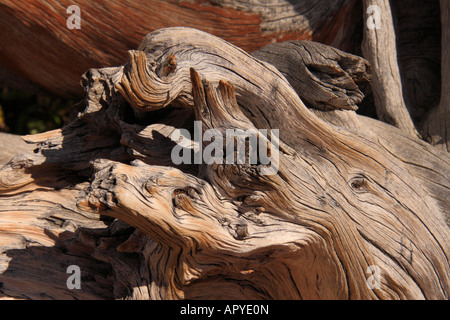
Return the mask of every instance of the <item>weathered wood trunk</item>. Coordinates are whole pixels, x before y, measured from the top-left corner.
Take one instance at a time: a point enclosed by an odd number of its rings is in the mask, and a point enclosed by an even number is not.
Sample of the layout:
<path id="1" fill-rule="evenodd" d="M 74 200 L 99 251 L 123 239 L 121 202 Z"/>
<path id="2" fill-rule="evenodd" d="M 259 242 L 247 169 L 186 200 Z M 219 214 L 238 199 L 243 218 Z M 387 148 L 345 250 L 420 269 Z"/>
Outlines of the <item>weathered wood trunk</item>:
<path id="1" fill-rule="evenodd" d="M 68 29 L 67 24 L 72 22 L 74 12 L 67 9 L 74 3 L 66 0 L 15 1 L 0 0 L 0 43 L 4 44 L 0 52 L 0 85 L 14 87 L 26 91 L 48 91 L 61 97 L 81 98 L 83 94 L 79 84 L 80 75 L 89 68 L 122 65 L 126 60 L 126 51 L 137 47 L 141 38 L 149 32 L 165 27 L 182 26 L 191 27 L 208 32 L 228 41 L 250 53 L 270 43 L 305 39 L 323 43 L 353 54 L 362 55 L 373 65 L 373 83 L 368 92 L 368 101 L 375 100 L 375 104 L 365 102 L 360 112 L 366 115 L 378 114 L 378 119 L 402 128 L 406 132 L 414 136 L 418 134 L 426 141 L 448 151 L 448 89 L 446 78 L 448 74 L 448 1 L 434 1 L 406 0 L 399 2 L 373 0 L 369 1 L 343 0 L 322 1 L 316 0 L 277 0 L 263 1 L 211 0 L 169 1 L 153 0 L 142 2 L 137 5 L 132 1 L 103 0 L 94 2 L 83 0 L 76 3 L 80 11 L 80 29 Z M 381 24 L 374 29 L 369 29 L 368 24 L 376 21 Z"/>
<path id="2" fill-rule="evenodd" d="M 411 131 L 358 115 L 354 111 L 363 98 L 372 73 L 367 60 L 318 43 L 304 41 L 269 45 L 251 55 L 222 39 L 198 30 L 179 27 L 158 30 L 147 35 L 137 49 L 129 51 L 127 62 L 121 66 L 88 70 L 82 77 L 86 108 L 74 121 L 62 129 L 25 137 L 26 141 L 37 145 L 33 151 L 15 157 L 0 170 L 0 295 L 13 298 L 144 299 L 448 299 L 450 282 L 448 213 L 450 159 L 448 154 L 411 135 Z M 79 266 L 82 273 L 81 290 L 70 290 L 66 285 L 66 268 L 71 265 Z M 248 136 L 227 138 L 230 129 L 241 130 Z M 249 162 L 255 150 L 270 158 Z M 205 162 L 213 149 L 215 157 L 212 163 Z M 173 159 L 186 154 L 183 163 Z M 239 164 L 239 154 L 246 160 Z"/>

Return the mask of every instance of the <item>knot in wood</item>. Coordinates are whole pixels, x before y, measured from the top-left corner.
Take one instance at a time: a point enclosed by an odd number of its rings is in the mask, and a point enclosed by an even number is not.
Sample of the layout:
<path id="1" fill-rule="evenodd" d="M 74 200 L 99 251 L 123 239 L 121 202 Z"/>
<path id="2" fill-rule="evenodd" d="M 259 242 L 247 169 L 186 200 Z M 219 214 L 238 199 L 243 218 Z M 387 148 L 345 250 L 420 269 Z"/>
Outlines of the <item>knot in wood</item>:
<path id="1" fill-rule="evenodd" d="M 237 224 L 236 227 L 236 238 L 240 240 L 241 240 L 245 239 L 248 235 L 248 228 L 247 224 Z"/>
<path id="2" fill-rule="evenodd" d="M 368 190 L 368 180 L 365 176 L 361 175 L 357 175 L 359 176 L 353 177 L 350 181 L 350 186 L 354 191 L 358 193 L 367 192 Z"/>
<path id="3" fill-rule="evenodd" d="M 162 63 L 160 71 L 160 76 L 167 76 L 174 72 L 177 66 L 177 62 L 175 56 L 173 55 L 169 55 L 166 60 Z"/>
<path id="4" fill-rule="evenodd" d="M 144 187 L 150 194 L 153 194 L 156 190 L 156 186 L 158 185 L 158 181 L 157 177 L 153 177 L 155 176 L 151 177 L 145 182 Z"/>

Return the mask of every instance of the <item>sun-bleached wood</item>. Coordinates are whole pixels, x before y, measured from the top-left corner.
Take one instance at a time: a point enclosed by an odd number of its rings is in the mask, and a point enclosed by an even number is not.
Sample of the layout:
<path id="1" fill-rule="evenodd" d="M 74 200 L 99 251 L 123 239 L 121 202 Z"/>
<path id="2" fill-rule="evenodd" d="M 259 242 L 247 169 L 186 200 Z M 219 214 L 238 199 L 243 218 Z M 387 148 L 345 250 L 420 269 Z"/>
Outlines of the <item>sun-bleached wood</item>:
<path id="1" fill-rule="evenodd" d="M 403 130 L 408 134 L 415 137 L 418 133 L 414 125 L 407 108 L 403 96 L 402 85 L 398 63 L 394 25 L 390 4 L 388 0 L 364 0 L 363 4 L 364 16 L 363 14 L 364 24 L 362 51 L 364 56 L 371 64 L 373 71 L 373 90 L 376 109 L 378 118 Z M 369 22 L 372 21 L 373 25 Z"/>
<path id="2" fill-rule="evenodd" d="M 357 111 L 357 105 L 365 98 L 361 88 L 368 85 L 371 78 L 371 73 L 369 64 L 365 59 L 319 43 L 310 41 L 291 41 L 275 44 L 270 44 L 251 54 L 261 60 L 269 62 L 277 68 L 286 78 L 307 106 L 321 110 L 346 109 Z"/>
<path id="3" fill-rule="evenodd" d="M 137 50 L 130 51 L 127 63 L 122 66 L 89 70 L 82 78 L 87 108 L 70 124 L 62 129 L 24 138 L 37 146 L 34 151 L 13 158 L 0 171 L 0 211 L 2 235 L 1 296 L 17 298 L 36 298 L 39 287 L 51 297 L 150 299 L 448 299 L 450 287 L 448 256 L 449 229 L 444 219 L 448 207 L 450 159 L 448 155 L 398 129 L 378 121 L 359 116 L 346 108 L 329 111 L 310 109 L 302 102 L 301 95 L 278 69 L 221 39 L 201 31 L 182 27 L 157 30 L 146 36 Z M 214 128 L 223 133 L 228 129 L 279 129 L 279 166 L 276 174 L 262 176 L 263 164 L 173 165 L 169 153 L 175 144 L 170 137 L 175 128 L 192 129 L 193 120 L 201 121 L 204 129 Z M 70 290 L 64 290 L 65 279 L 62 273 L 46 278 L 46 287 L 17 285 L 17 281 L 33 281 L 32 275 L 20 262 L 28 255 L 41 266 L 39 275 L 52 266 L 46 256 L 33 254 L 30 243 L 40 250 L 57 247 L 61 254 L 48 255 L 61 266 L 83 261 L 87 280 L 100 277 L 100 285 L 74 295 Z M 381 269 L 380 288 L 369 288 L 370 265 Z M 29 238 L 17 231 L 19 225 L 30 226 L 37 236 Z M 276 152 L 274 145 L 266 144 L 270 155 Z M 352 64 L 363 66 L 364 60 L 353 59 Z M 335 81 L 337 89 L 350 83 Z M 104 271 L 99 275 L 94 272 L 98 264 Z M 298 68 L 305 61 L 298 58 Z M 26 214 L 32 208 L 34 217 Z"/>
<path id="4" fill-rule="evenodd" d="M 0 150 L 0 165 L 2 165 L 9 161 L 15 155 L 23 153 L 32 149 L 32 145 L 27 145 L 21 138 L 19 135 L 15 135 L 6 133 L 0 133 L 0 145 L 3 147 Z"/>

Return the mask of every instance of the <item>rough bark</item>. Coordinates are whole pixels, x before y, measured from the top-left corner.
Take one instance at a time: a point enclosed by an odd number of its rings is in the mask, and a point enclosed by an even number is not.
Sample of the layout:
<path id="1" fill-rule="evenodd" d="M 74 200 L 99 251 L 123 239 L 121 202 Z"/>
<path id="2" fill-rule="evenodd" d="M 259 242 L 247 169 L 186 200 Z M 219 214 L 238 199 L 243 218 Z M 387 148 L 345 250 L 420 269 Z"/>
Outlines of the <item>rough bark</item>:
<path id="1" fill-rule="evenodd" d="M 66 128 L 24 138 L 37 146 L 35 151 L 14 158 L 0 170 L 0 227 L 3 231 L 0 289 L 5 297 L 36 297 L 36 288 L 50 297 L 83 297 L 150 299 L 448 299 L 450 270 L 448 262 L 449 229 L 444 216 L 448 207 L 450 160 L 447 154 L 401 130 L 378 121 L 359 116 L 351 109 L 362 94 L 357 83 L 370 77 L 364 60 L 312 43 L 289 43 L 287 48 L 303 48 L 293 62 L 295 67 L 281 71 L 221 39 L 191 28 L 169 28 L 153 32 L 146 36 L 137 50 L 130 51 L 128 62 L 123 66 L 90 70 L 83 77 L 87 108 Z M 225 135 L 227 128 L 240 129 L 258 133 L 258 129 L 279 129 L 279 137 L 258 135 L 269 155 L 279 155 L 276 172 L 268 172 L 270 165 L 261 163 L 174 164 L 170 152 L 176 144 L 171 135 L 177 127 L 191 129 L 194 120 L 201 121 L 203 130 L 215 129 Z M 15 285 L 41 277 L 28 273 L 20 259 L 34 252 L 31 243 L 40 250 L 61 250 L 63 254 L 40 256 L 40 271 L 56 268 L 47 259 L 57 260 L 61 269 L 78 262 L 86 273 L 87 289 L 77 294 L 64 288 L 66 277 L 60 272 L 53 277 L 43 274 L 47 285 L 31 287 Z M 309 109 L 300 98 L 309 96 L 295 82 L 296 70 L 310 70 L 311 63 L 304 59 L 305 47 L 319 67 L 307 80 L 316 85 L 319 109 L 324 109 L 322 96 L 334 88 L 329 111 Z M 381 269 L 380 287 L 371 289 L 367 284 L 370 265 Z M 32 228 L 25 233 L 36 236 L 28 237 L 18 231 L 19 225 Z M 89 280 L 100 276 L 99 286 L 91 286 Z M 286 46 L 281 45 L 270 52 L 285 52 Z M 230 141 L 223 142 L 224 155 Z M 93 272 L 97 267 L 103 270 L 100 275 Z M 201 150 L 210 146 L 205 140 Z M 238 152 L 233 142 L 233 156 Z M 349 96 L 342 95 L 348 87 Z"/>

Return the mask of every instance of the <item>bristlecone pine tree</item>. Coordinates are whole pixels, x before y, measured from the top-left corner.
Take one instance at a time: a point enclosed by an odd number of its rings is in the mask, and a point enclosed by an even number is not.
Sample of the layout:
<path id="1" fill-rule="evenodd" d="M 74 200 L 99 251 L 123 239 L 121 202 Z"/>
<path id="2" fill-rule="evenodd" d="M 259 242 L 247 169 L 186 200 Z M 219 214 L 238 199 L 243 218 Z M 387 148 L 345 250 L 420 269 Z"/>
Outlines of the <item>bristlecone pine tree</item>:
<path id="1" fill-rule="evenodd" d="M 122 66 L 90 69 L 82 77 L 86 107 L 72 122 L 57 130 L 23 137 L 35 147 L 32 151 L 15 156 L 0 169 L 0 298 L 42 299 L 447 299 L 450 291 L 449 243 L 450 159 L 448 152 L 449 82 L 449 1 L 442 1 L 443 32 L 441 103 L 426 120 L 427 133 L 440 138 L 427 142 L 421 139 L 404 101 L 392 29 L 388 1 L 364 1 L 365 8 L 373 2 L 377 2 L 385 28 L 364 29 L 363 52 L 366 59 L 314 41 L 292 41 L 270 44 L 250 54 L 223 39 L 199 30 L 185 27 L 164 28 L 147 34 L 138 48 L 128 52 L 128 61 Z M 223 137 L 223 163 L 174 163 L 172 153 L 177 143 L 172 135 L 178 129 L 194 130 L 194 121 L 201 123 L 203 131 L 213 129 Z M 264 175 L 269 163 L 226 163 L 225 154 L 230 151 L 226 135 L 228 129 L 256 132 L 277 129 L 280 136 L 258 137 L 267 141 L 259 146 L 269 155 L 277 154 L 277 171 Z M 367 93 L 373 94 L 378 120 L 355 113 Z M 77 265 L 81 271 L 81 291 L 67 288 L 68 266 Z M 186 139 L 186 152 L 196 146 Z M 203 141 L 201 152 L 213 141 Z M 237 145 L 232 144 L 232 155 L 238 153 Z"/>

